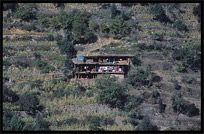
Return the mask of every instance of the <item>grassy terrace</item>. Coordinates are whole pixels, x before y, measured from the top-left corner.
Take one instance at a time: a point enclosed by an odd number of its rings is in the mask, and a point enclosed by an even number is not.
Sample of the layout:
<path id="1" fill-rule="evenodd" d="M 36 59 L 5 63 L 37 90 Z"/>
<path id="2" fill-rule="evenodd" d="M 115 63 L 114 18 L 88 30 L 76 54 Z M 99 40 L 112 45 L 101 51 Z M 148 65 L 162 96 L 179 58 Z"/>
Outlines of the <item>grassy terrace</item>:
<path id="1" fill-rule="evenodd" d="M 3 46 L 25 46 L 26 47 L 30 45 L 39 46 L 43 46 L 41 45 L 46 46 L 57 46 L 56 42 L 54 40 L 53 42 L 49 41 L 36 42 L 26 41 L 5 41 L 4 43 L 3 41 Z"/>

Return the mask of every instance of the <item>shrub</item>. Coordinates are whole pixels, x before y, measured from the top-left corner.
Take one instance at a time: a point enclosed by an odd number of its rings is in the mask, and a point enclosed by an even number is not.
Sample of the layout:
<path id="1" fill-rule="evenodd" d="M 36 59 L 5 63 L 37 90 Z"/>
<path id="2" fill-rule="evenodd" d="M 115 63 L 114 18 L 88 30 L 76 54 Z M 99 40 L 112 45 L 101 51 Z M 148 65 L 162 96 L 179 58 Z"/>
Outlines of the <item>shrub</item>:
<path id="1" fill-rule="evenodd" d="M 57 44 L 60 49 L 60 50 L 62 54 L 66 54 L 73 58 L 74 57 L 75 57 L 77 52 L 74 47 L 72 43 L 71 42 L 73 38 L 71 33 L 70 32 L 66 32 L 65 34 L 65 38 L 62 40 L 59 39 L 63 38 L 59 35 L 56 40 L 57 40 Z"/>
<path id="2" fill-rule="evenodd" d="M 116 78 L 112 78 L 109 76 L 105 76 L 96 82 L 96 86 L 99 90 L 98 94 L 96 98 L 98 103 L 106 104 L 113 108 L 121 108 L 123 107 L 127 97 L 126 92 L 126 87 L 122 85 L 116 81 Z"/>
<path id="3" fill-rule="evenodd" d="M 50 41 L 54 41 L 54 36 L 51 34 L 50 33 L 47 37 L 47 40 Z"/>
<path id="4" fill-rule="evenodd" d="M 135 57 L 134 55 L 132 59 L 131 57 L 131 60 L 134 66 L 140 66 L 141 65 L 141 61 L 138 57 L 138 55 L 135 55 Z"/>
<path id="5" fill-rule="evenodd" d="M 139 120 L 143 119 L 143 117 L 140 112 L 136 111 L 132 111 L 128 116 L 128 122 L 134 126 L 137 126 L 139 124 L 137 120 L 138 118 Z"/>
<path id="6" fill-rule="evenodd" d="M 197 18 L 199 23 L 200 21 L 201 23 L 201 4 L 199 4 L 199 5 L 194 7 L 193 9 L 193 13 Z"/>
<path id="7" fill-rule="evenodd" d="M 3 11 L 5 11 L 11 9 L 12 12 L 16 10 L 17 6 L 17 3 L 4 3 L 3 6 Z"/>
<path id="8" fill-rule="evenodd" d="M 10 65 L 11 67 L 11 62 L 10 61 L 6 59 L 5 61 L 3 58 L 3 67 L 4 65 L 7 69 Z"/>
<path id="9" fill-rule="evenodd" d="M 49 127 L 51 124 L 43 119 L 43 116 L 41 114 L 37 114 L 36 117 L 36 121 L 34 123 L 33 122 L 31 126 L 26 128 L 26 130 L 30 130 L 34 131 L 32 130 L 37 131 L 35 130 L 40 131 L 44 130 L 42 131 L 49 130 L 50 130 Z"/>
<path id="10" fill-rule="evenodd" d="M 115 4 L 111 4 L 110 6 L 111 14 L 111 18 L 115 17 L 116 15 L 120 14 L 120 13 L 119 9 L 118 11 L 116 5 Z"/>
<path id="11" fill-rule="evenodd" d="M 110 28 L 111 33 L 112 33 L 117 36 L 121 38 L 122 37 L 126 36 L 130 31 L 130 27 L 128 27 L 128 25 L 127 21 L 126 21 L 120 17 L 118 16 L 119 17 L 115 17 L 115 18 L 111 20 L 109 28 Z"/>
<path id="12" fill-rule="evenodd" d="M 157 128 L 158 127 L 154 126 L 153 125 L 150 121 L 149 117 L 147 116 L 145 116 L 142 121 L 141 124 L 138 125 L 137 130 L 143 130 L 148 131 L 153 130 L 157 130 Z"/>
<path id="13" fill-rule="evenodd" d="M 143 102 L 143 98 L 142 98 L 138 96 L 129 96 L 128 100 L 125 104 L 124 109 L 125 111 L 129 111 L 137 107 Z"/>
<path id="14" fill-rule="evenodd" d="M 93 31 L 97 31 L 99 27 L 98 23 L 94 21 L 90 21 L 89 24 L 90 29 Z"/>
<path id="15" fill-rule="evenodd" d="M 178 90 L 182 88 L 181 87 L 178 82 L 179 81 L 175 80 L 173 81 L 174 87 L 177 91 Z"/>
<path id="16" fill-rule="evenodd" d="M 105 129 L 101 128 L 100 123 L 100 117 L 96 117 L 94 115 L 91 119 L 89 129 L 92 131 L 101 131 Z"/>
<path id="17" fill-rule="evenodd" d="M 161 4 L 159 3 L 155 4 L 151 4 L 150 7 L 150 12 L 155 15 L 156 19 L 162 22 L 166 22 L 164 23 L 170 22 L 169 18 L 167 17 L 163 8 Z"/>
<path id="18" fill-rule="evenodd" d="M 39 100 L 37 96 L 35 95 L 37 94 L 31 93 L 23 93 L 25 94 L 21 95 L 19 100 L 18 103 L 20 106 L 22 110 L 29 111 L 34 111 L 39 109 Z"/>
<path id="19" fill-rule="evenodd" d="M 69 119 L 65 119 L 64 122 L 66 124 L 71 125 L 76 124 L 78 120 L 76 119 L 78 118 L 67 118 Z"/>
<path id="20" fill-rule="evenodd" d="M 99 26 L 99 30 L 103 33 L 104 33 L 108 34 L 110 30 L 107 24 L 105 23 L 101 23 Z"/>
<path id="21" fill-rule="evenodd" d="M 153 39 L 160 41 L 162 41 L 164 38 L 164 34 L 166 33 L 162 32 L 155 32 L 153 35 Z"/>
<path id="22" fill-rule="evenodd" d="M 160 94 L 157 90 L 153 90 L 155 91 L 152 91 L 151 95 L 151 99 L 154 104 L 158 103 L 158 98 L 160 95 Z"/>
<path id="23" fill-rule="evenodd" d="M 22 131 L 24 127 L 25 122 L 22 121 L 21 117 L 18 116 L 14 114 L 9 111 L 5 111 L 4 113 L 3 111 L 3 130 L 6 131 Z"/>
<path id="24" fill-rule="evenodd" d="M 70 56 L 68 54 L 66 57 L 65 64 L 65 68 L 63 72 L 66 77 L 69 78 L 73 77 L 73 72 L 74 64 Z"/>
<path id="25" fill-rule="evenodd" d="M 32 11 L 35 7 L 36 10 L 37 6 L 35 3 L 18 3 L 18 6 L 15 13 L 13 14 L 14 16 L 14 18 L 19 18 L 25 21 L 29 21 L 36 18 L 36 14 Z"/>
<path id="26" fill-rule="evenodd" d="M 174 112 L 177 112 L 178 114 L 181 113 L 185 114 L 190 117 L 194 116 L 199 115 L 199 110 L 200 109 L 196 108 L 195 104 L 191 103 L 188 101 L 184 100 L 180 92 L 176 92 L 176 94 L 175 94 L 171 97 L 172 105 Z"/>
<path id="27" fill-rule="evenodd" d="M 178 64 L 177 71 L 183 73 L 187 71 L 184 65 L 182 64 Z"/>
<path id="28" fill-rule="evenodd" d="M 164 113 L 166 106 L 166 104 L 163 104 L 161 98 L 159 100 L 159 113 Z"/>
<path id="29" fill-rule="evenodd" d="M 148 72 L 150 71 L 146 70 L 148 69 L 140 66 L 138 67 L 132 67 L 130 71 L 129 70 L 128 75 L 126 79 L 128 83 L 135 87 L 137 86 L 144 85 L 148 84 L 148 80 L 147 80 L 150 73 Z"/>
<path id="30" fill-rule="evenodd" d="M 178 20 L 177 20 L 173 23 L 173 27 L 178 29 L 180 31 L 188 31 L 188 29 L 186 25 L 184 24 L 183 23 L 180 19 Z"/>
<path id="31" fill-rule="evenodd" d="M 56 69 L 54 67 L 50 65 L 46 62 L 41 60 L 36 60 L 34 63 L 35 67 L 40 70 L 41 70 L 42 73 L 50 73 L 48 72 L 53 71 Z"/>
<path id="32" fill-rule="evenodd" d="M 3 102 L 15 102 L 19 100 L 19 98 L 17 94 L 16 93 L 9 89 L 4 85 L 3 86 Z"/>

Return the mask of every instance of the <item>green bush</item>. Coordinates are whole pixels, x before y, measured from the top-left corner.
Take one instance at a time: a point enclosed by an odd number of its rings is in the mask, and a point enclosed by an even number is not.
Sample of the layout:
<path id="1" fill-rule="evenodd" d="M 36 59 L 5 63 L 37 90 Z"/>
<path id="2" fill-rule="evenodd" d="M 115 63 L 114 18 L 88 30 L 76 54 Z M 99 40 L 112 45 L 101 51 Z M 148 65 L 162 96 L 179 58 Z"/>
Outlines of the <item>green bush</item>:
<path id="1" fill-rule="evenodd" d="M 128 73 L 128 75 L 126 79 L 127 83 L 128 83 L 135 87 L 137 86 L 144 85 L 148 84 L 148 77 L 150 73 L 147 69 L 148 68 L 146 68 L 139 66 L 137 67 L 132 67 Z"/>
<path id="2" fill-rule="evenodd" d="M 172 57 L 176 60 L 181 60 L 183 65 L 187 67 L 189 67 L 194 70 L 197 70 L 201 68 L 201 46 L 200 42 L 189 42 L 182 45 L 184 46 L 178 49 L 175 49 L 172 54 Z"/>
<path id="3" fill-rule="evenodd" d="M 51 34 L 50 33 L 47 37 L 47 40 L 50 41 L 54 41 L 54 36 Z"/>
<path id="4" fill-rule="evenodd" d="M 34 3 L 18 3 L 18 6 L 14 14 L 13 13 L 14 17 L 14 18 L 18 18 L 23 20 L 25 21 L 29 21 L 35 19 L 36 19 L 36 12 L 35 14 L 32 10 L 37 8 L 37 5 Z"/>
<path id="5" fill-rule="evenodd" d="M 43 119 L 43 116 L 41 114 L 37 114 L 36 117 L 36 121 L 31 124 L 31 126 L 29 126 L 25 127 L 25 130 L 34 131 L 45 131 L 46 129 L 46 131 L 50 130 L 49 127 L 51 124 Z"/>
<path id="6" fill-rule="evenodd" d="M 25 121 L 24 123 L 21 118 L 21 117 L 18 116 L 8 111 L 4 111 L 6 112 L 3 112 L 3 130 L 6 131 L 20 131 L 24 130 Z"/>
<path id="7" fill-rule="evenodd" d="M 64 54 L 68 55 L 73 58 L 74 57 L 75 57 L 77 52 L 74 47 L 72 43 L 71 43 L 73 39 L 73 37 L 71 33 L 70 32 L 66 32 L 65 34 L 65 38 L 61 40 L 59 39 L 63 38 L 59 35 L 56 40 L 57 40 L 57 44 L 60 49 L 61 53 Z"/>
<path id="8" fill-rule="evenodd" d="M 89 129 L 92 131 L 102 131 L 105 129 L 101 128 L 100 123 L 100 117 L 96 117 L 94 115 L 91 119 Z"/>
<path id="9" fill-rule="evenodd" d="M 114 3 L 110 5 L 111 14 L 111 18 L 113 18 L 119 14 L 120 14 L 120 13 L 119 9 L 118 11 L 116 5 Z"/>
<path id="10" fill-rule="evenodd" d="M 94 21 L 90 21 L 89 24 L 89 26 L 91 30 L 96 32 L 99 28 L 99 27 L 98 23 Z"/>
<path id="11" fill-rule="evenodd" d="M 126 102 L 127 97 L 126 92 L 126 87 L 117 82 L 116 78 L 112 78 L 109 76 L 104 76 L 104 77 L 100 79 L 96 82 L 96 86 L 99 90 L 98 94 L 96 98 L 98 103 L 105 104 L 106 104 L 113 108 L 121 108 L 123 107 L 125 102 Z"/>
<path id="12" fill-rule="evenodd" d="M 69 119 L 65 119 L 64 122 L 64 123 L 69 125 L 76 124 L 78 120 L 76 119 L 78 118 L 67 118 Z"/>
<path id="13" fill-rule="evenodd" d="M 118 37 L 120 38 L 125 36 L 129 34 L 131 29 L 130 28 L 128 25 L 128 24 L 129 23 L 120 17 L 119 16 L 115 17 L 115 18 L 111 20 L 109 28 L 110 28 L 110 32 L 116 36 L 113 37 Z"/>
<path id="14" fill-rule="evenodd" d="M 17 3 L 4 3 L 3 6 L 3 11 L 5 11 L 11 9 L 12 13 L 13 12 L 15 11 L 17 7 Z"/>
<path id="15" fill-rule="evenodd" d="M 163 104 L 161 98 L 159 100 L 159 113 L 164 113 L 166 106 L 166 104 Z"/>
<path id="16" fill-rule="evenodd" d="M 17 94 L 16 93 L 9 89 L 4 85 L 3 86 L 3 102 L 15 102 L 19 100 L 19 98 Z"/>
<path id="17" fill-rule="evenodd" d="M 193 9 L 193 13 L 197 18 L 199 23 L 200 21 L 201 23 L 201 4 L 199 4 L 199 5 L 194 7 Z"/>
<path id="18" fill-rule="evenodd" d="M 162 22 L 166 22 L 164 23 L 170 22 L 169 18 L 167 17 L 163 8 L 161 4 L 159 3 L 155 3 L 157 4 L 151 4 L 150 7 L 150 12 L 154 15 L 156 19 Z"/>
<path id="19" fill-rule="evenodd" d="M 40 108 L 39 104 L 39 100 L 37 96 L 35 95 L 37 94 L 31 93 L 23 93 L 25 94 L 21 95 L 19 100 L 18 103 L 20 106 L 22 110 L 27 111 L 34 111 L 39 109 Z"/>
<path id="20" fill-rule="evenodd" d="M 136 108 L 137 107 L 144 101 L 143 98 L 142 98 L 138 96 L 129 96 L 127 102 L 125 103 L 124 110 L 127 111 L 131 111 L 131 110 Z"/>
<path id="21" fill-rule="evenodd" d="M 177 90 L 181 89 L 181 87 L 178 82 L 177 80 L 173 80 L 174 88 Z"/>
<path id="22" fill-rule="evenodd" d="M 156 90 L 154 90 L 154 92 L 153 90 L 151 94 L 150 97 L 151 95 L 151 100 L 154 104 L 158 103 L 158 98 L 160 97 L 160 93 Z"/>
<path id="23" fill-rule="evenodd" d="M 138 125 L 137 130 L 142 130 L 146 131 L 157 130 L 157 128 L 155 125 L 154 127 L 150 120 L 148 116 L 145 116 L 142 121 L 141 124 Z"/>
<path id="24" fill-rule="evenodd" d="M 179 18 L 178 20 L 177 20 L 173 23 L 173 27 L 178 29 L 180 31 L 188 31 L 188 29 L 186 25 L 184 24 L 183 23 Z"/>
<path id="25" fill-rule="evenodd" d="M 130 112 L 130 114 L 128 116 L 128 122 L 134 126 L 134 127 L 138 125 L 139 124 L 137 120 L 138 118 L 139 120 L 143 119 L 143 117 L 140 112 L 136 111 L 134 111 Z"/>
<path id="26" fill-rule="evenodd" d="M 194 103 L 190 103 L 189 101 L 184 100 L 181 94 L 181 92 L 176 92 L 176 94 L 175 94 L 171 97 L 172 105 L 174 112 L 177 112 L 177 114 L 181 113 L 186 115 L 190 117 L 194 116 L 199 115 L 199 109 L 197 108 L 196 107 Z"/>
<path id="27" fill-rule="evenodd" d="M 48 72 L 53 71 L 56 69 L 54 67 L 50 65 L 46 62 L 41 60 L 36 60 L 34 63 L 35 67 L 40 70 L 41 70 L 42 73 L 50 73 Z"/>
<path id="28" fill-rule="evenodd" d="M 178 64 L 177 71 L 183 73 L 187 71 L 184 65 L 182 64 Z"/>
<path id="29" fill-rule="evenodd" d="M 136 55 L 132 57 L 131 60 L 134 66 L 140 66 L 141 65 L 141 61 L 138 57 L 140 56 Z"/>

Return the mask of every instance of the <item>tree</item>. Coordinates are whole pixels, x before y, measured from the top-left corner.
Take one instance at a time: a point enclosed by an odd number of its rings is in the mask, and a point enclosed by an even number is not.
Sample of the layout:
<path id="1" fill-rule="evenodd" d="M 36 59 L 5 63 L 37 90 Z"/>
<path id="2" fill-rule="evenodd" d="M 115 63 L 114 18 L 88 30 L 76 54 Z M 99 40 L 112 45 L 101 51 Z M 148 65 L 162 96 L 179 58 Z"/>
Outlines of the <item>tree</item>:
<path id="1" fill-rule="evenodd" d="M 126 92 L 126 87 L 117 82 L 116 78 L 112 77 L 112 79 L 110 76 L 106 76 L 97 81 L 96 86 L 99 90 L 97 97 L 96 96 L 97 102 L 98 102 L 102 104 L 106 104 L 113 108 L 121 108 L 123 107 L 125 102 L 126 102 L 127 97 Z"/>
<path id="2" fill-rule="evenodd" d="M 33 9 L 37 9 L 37 5 L 34 3 L 18 3 L 18 6 L 15 13 L 14 12 L 14 17 L 17 18 L 21 19 L 25 21 L 29 21 L 36 18 L 36 13 L 33 12 Z"/>

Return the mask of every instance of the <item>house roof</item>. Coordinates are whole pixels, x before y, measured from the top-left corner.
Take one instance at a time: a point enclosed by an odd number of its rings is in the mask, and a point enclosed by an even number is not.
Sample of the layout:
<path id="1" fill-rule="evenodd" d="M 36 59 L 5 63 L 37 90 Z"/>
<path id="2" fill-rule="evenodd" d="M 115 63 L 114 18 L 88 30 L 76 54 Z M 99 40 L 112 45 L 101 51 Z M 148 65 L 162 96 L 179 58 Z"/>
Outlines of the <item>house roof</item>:
<path id="1" fill-rule="evenodd" d="M 127 54 L 109 54 L 107 55 L 97 55 L 83 56 L 86 58 L 91 58 L 104 57 L 133 57 L 133 55 Z"/>

